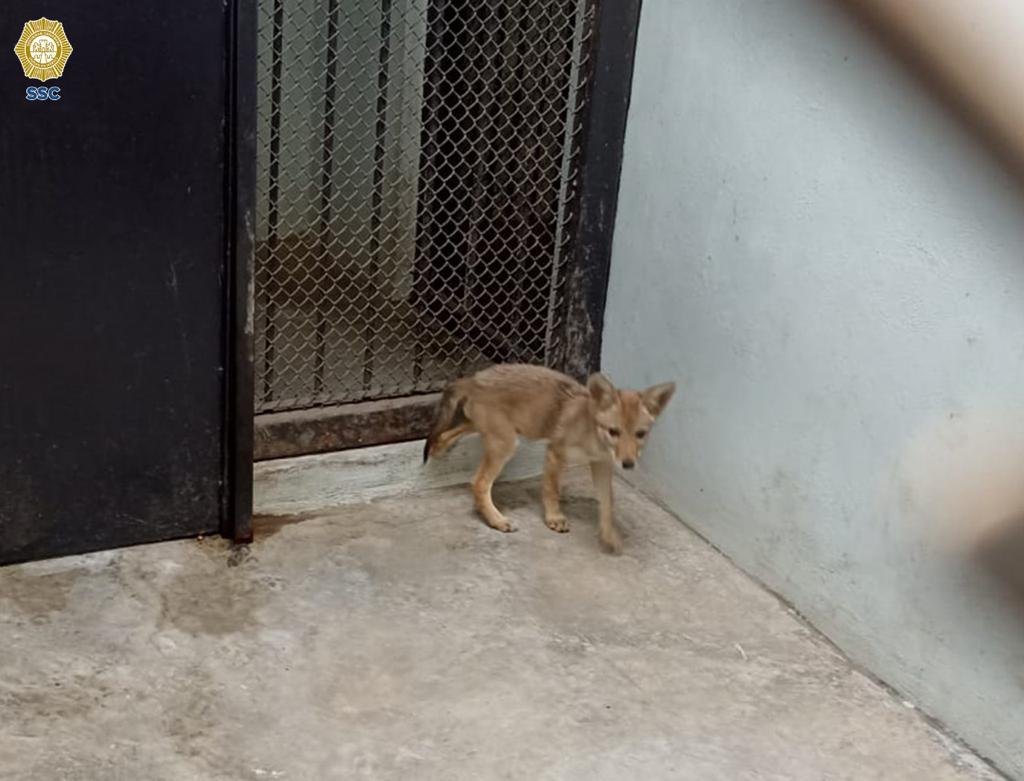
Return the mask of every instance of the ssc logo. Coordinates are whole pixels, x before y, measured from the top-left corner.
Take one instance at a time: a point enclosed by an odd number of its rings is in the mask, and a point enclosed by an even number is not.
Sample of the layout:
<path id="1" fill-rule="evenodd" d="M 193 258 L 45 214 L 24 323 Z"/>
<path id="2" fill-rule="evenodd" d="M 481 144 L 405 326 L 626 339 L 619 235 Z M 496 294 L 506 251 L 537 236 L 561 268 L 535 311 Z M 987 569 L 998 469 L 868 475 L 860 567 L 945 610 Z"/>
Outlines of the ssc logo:
<path id="1" fill-rule="evenodd" d="M 31 86 L 26 88 L 26 100 L 31 101 L 59 101 L 61 98 L 61 89 L 59 86 L 49 87 L 37 87 Z"/>
<path id="2" fill-rule="evenodd" d="M 43 82 L 61 77 L 73 50 L 60 22 L 42 18 L 26 23 L 15 50 L 26 77 Z M 42 99 L 50 99 L 48 90 L 47 97 Z M 27 98 L 31 100 L 40 98 Z"/>

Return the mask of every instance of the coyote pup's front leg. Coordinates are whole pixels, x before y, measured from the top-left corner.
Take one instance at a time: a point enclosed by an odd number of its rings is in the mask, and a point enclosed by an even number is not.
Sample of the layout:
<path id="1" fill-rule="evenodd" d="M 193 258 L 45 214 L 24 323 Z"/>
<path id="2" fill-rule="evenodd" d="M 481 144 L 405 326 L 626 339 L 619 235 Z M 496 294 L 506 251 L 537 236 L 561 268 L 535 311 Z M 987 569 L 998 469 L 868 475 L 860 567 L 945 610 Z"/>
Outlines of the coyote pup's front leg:
<path id="1" fill-rule="evenodd" d="M 611 462 L 606 460 L 591 461 L 591 468 L 593 480 L 599 504 L 599 539 L 602 546 L 610 553 L 619 553 L 622 548 L 622 539 L 614 524 L 612 503 L 613 499 L 612 490 L 613 467 Z"/>
<path id="2" fill-rule="evenodd" d="M 549 444 L 546 453 L 542 493 L 545 524 L 554 531 L 561 533 L 569 532 L 569 528 L 566 516 L 562 512 L 560 506 L 560 480 L 566 464 L 566 459 L 562 448 L 554 444 Z"/>

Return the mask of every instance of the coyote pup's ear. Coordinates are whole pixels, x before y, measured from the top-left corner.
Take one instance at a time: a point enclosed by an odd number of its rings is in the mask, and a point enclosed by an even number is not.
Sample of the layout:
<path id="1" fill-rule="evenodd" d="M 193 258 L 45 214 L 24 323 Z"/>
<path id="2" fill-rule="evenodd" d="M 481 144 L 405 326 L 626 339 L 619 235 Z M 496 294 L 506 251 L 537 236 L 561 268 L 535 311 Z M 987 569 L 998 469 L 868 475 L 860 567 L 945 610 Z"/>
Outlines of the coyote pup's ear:
<path id="1" fill-rule="evenodd" d="M 644 390 L 641 394 L 641 398 L 643 405 L 652 415 L 657 416 L 662 412 L 672 398 L 676 388 L 675 383 L 669 382 L 656 385 Z"/>
<path id="2" fill-rule="evenodd" d="M 588 392 L 599 408 L 604 408 L 611 405 L 615 399 L 616 390 L 610 381 L 603 375 L 599 373 L 595 373 L 590 376 L 587 385 Z"/>

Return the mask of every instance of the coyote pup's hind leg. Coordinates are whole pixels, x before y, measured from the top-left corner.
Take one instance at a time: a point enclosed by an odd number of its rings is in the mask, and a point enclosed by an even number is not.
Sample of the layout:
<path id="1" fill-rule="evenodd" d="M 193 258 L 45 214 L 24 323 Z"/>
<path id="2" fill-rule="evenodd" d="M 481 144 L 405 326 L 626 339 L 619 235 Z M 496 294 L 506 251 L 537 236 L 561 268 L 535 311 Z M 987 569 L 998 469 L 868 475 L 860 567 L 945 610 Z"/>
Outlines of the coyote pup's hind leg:
<path id="1" fill-rule="evenodd" d="M 484 453 L 481 463 L 473 481 L 473 491 L 476 507 L 489 526 L 503 532 L 511 532 L 516 530 L 511 523 L 496 508 L 492 499 L 492 486 L 517 448 L 517 437 L 515 431 L 511 430 L 491 431 L 482 434 Z"/>

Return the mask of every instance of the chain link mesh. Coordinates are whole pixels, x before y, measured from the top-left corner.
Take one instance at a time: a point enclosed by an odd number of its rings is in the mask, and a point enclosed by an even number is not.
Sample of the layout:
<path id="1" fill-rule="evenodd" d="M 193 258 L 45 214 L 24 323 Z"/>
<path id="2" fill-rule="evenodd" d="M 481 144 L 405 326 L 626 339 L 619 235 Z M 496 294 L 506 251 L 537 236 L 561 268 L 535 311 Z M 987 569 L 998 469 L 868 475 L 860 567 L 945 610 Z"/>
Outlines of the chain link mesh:
<path id="1" fill-rule="evenodd" d="M 260 0 L 257 258 L 256 280 L 257 412 L 304 409 L 345 402 L 404 396 L 437 390 L 455 376 L 497 361 L 554 362 L 562 335 L 562 287 L 576 193 L 580 119 L 594 11 L 591 0 Z"/>

